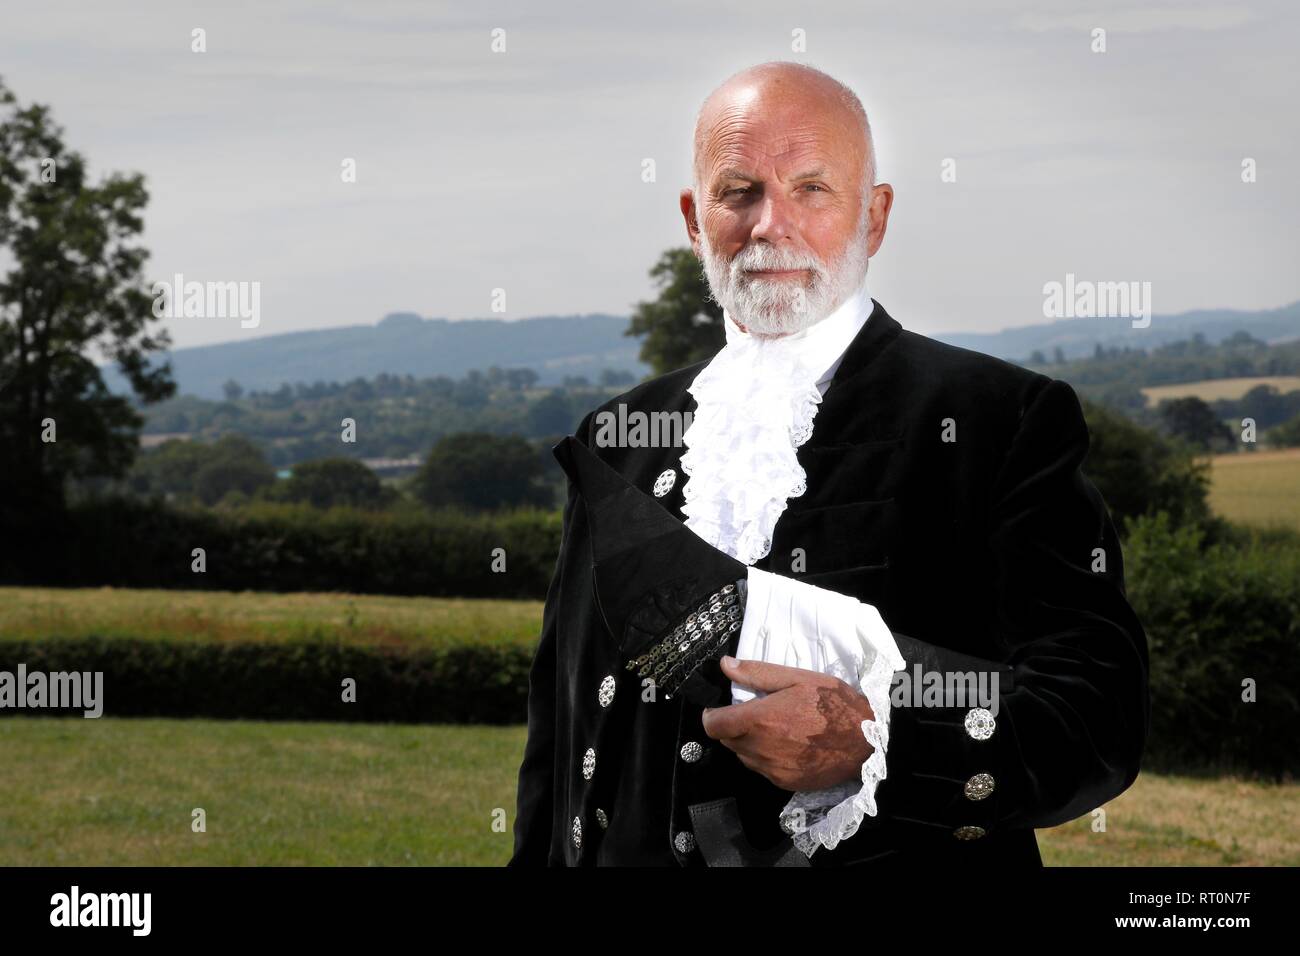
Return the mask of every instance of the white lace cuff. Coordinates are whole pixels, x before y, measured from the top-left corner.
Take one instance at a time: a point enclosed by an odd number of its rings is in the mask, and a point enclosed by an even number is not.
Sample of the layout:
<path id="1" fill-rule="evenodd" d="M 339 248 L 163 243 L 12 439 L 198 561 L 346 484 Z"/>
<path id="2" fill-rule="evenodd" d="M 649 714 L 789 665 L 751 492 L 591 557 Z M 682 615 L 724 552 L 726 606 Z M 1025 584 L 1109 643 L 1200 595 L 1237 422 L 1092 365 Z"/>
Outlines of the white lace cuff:
<path id="1" fill-rule="evenodd" d="M 828 789 L 795 793 L 781 813 L 780 822 L 800 850 L 810 858 L 819 846 L 830 849 L 856 833 L 864 816 L 877 814 L 875 794 L 879 782 L 886 778 L 886 758 L 889 734 L 890 688 L 894 672 L 906 666 L 891 633 L 875 607 L 839 593 L 750 567 L 747 576 L 748 598 L 736 657 L 808 669 L 836 676 L 858 689 L 867 698 L 875 718 L 862 721 L 861 730 L 873 749 L 862 766 L 860 778 Z M 733 683 L 734 703 L 763 695 Z"/>

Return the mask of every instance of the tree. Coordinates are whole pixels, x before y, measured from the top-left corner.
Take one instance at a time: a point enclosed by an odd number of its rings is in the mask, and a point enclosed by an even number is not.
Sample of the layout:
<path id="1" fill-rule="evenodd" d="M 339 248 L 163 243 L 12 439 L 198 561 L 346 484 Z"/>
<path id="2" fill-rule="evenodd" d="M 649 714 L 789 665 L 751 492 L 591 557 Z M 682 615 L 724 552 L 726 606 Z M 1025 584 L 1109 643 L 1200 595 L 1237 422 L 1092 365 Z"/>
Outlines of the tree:
<path id="1" fill-rule="evenodd" d="M 142 420 L 126 397 L 109 393 L 92 356 L 101 355 L 115 361 L 141 403 L 157 402 L 175 392 L 169 365 L 151 366 L 149 356 L 170 344 L 166 331 L 151 328 L 151 298 L 141 273 L 148 253 L 134 241 L 143 229 L 142 214 L 148 197 L 141 175 L 108 174 L 96 185 L 89 181 L 85 158 L 64 146 L 62 129 L 52 122 L 47 106 L 22 106 L 0 80 L 0 256 L 9 268 L 0 281 L 0 445 L 4 450 L 4 467 L 0 471 L 0 508 L 12 509 L 10 517 L 23 523 L 62 513 L 69 478 L 122 476 L 133 461 Z"/>
<path id="2" fill-rule="evenodd" d="M 1233 439 L 1232 432 L 1215 414 L 1208 404 L 1193 395 L 1162 402 L 1157 410 L 1167 432 L 1175 437 L 1180 438 L 1197 448 L 1207 452 L 1216 446 L 1231 446 Z"/>
<path id="3" fill-rule="evenodd" d="M 1300 414 L 1288 421 L 1270 430 L 1267 435 L 1270 444 L 1276 447 L 1300 447 Z"/>
<path id="4" fill-rule="evenodd" d="M 1168 512 L 1175 523 L 1205 523 L 1209 517 L 1207 498 L 1209 483 L 1207 464 L 1196 461 L 1156 433 L 1142 427 L 1111 411 L 1085 401 L 1083 405 L 1090 435 L 1090 448 L 1082 469 L 1097 487 L 1121 530 L 1128 519 L 1161 511 Z"/>
<path id="5" fill-rule="evenodd" d="M 274 471 L 267 463 L 260 449 L 247 437 L 237 434 L 226 434 L 211 446 L 207 461 L 199 467 L 194 477 L 194 493 L 201 502 L 210 506 L 235 493 L 251 498 L 262 488 L 272 485 L 276 480 Z"/>
<path id="6" fill-rule="evenodd" d="M 303 462 L 293 466 L 291 478 L 276 486 L 273 497 L 278 500 L 307 503 L 319 508 L 346 506 L 361 508 L 377 508 L 387 503 L 393 496 L 372 470 L 360 461 L 351 458 L 336 457 Z"/>
<path id="7" fill-rule="evenodd" d="M 539 435 L 568 435 L 575 426 L 582 415 L 575 415 L 566 393 L 559 389 L 553 389 L 540 399 L 531 405 L 527 413 L 527 426 L 530 434 Z"/>
<path id="8" fill-rule="evenodd" d="M 229 379 L 223 385 L 223 392 L 227 401 L 232 402 L 236 401 L 242 397 L 244 393 L 243 387 L 235 380 Z"/>
<path id="9" fill-rule="evenodd" d="M 153 449 L 145 452 L 136 459 L 128 476 L 128 487 L 137 495 L 160 495 L 167 498 L 189 499 L 195 495 L 195 475 L 212 457 L 211 446 L 201 442 L 170 439 Z"/>
<path id="10" fill-rule="evenodd" d="M 479 511 L 508 507 L 528 506 L 549 507 L 552 503 L 551 494 L 539 481 L 543 473 L 542 462 L 528 442 L 517 435 L 504 437 L 481 433 L 458 433 L 443 437 L 434 447 L 420 470 L 412 479 L 412 491 L 429 507 L 449 506 Z"/>
<path id="11" fill-rule="evenodd" d="M 640 351 L 640 359 L 650 365 L 656 375 L 709 359 L 726 344 L 722 308 L 711 296 L 702 265 L 689 246 L 666 250 L 649 273 L 660 289 L 658 299 L 638 303 L 625 334 L 631 336 L 644 336 Z"/>

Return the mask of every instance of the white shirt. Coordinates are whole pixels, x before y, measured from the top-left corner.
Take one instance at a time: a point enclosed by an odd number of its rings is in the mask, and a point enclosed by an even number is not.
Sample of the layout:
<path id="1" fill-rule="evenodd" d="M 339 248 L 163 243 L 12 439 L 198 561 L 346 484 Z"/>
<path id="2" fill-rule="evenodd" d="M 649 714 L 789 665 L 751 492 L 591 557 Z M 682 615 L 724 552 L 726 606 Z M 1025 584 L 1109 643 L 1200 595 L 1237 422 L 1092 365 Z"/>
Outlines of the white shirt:
<path id="1" fill-rule="evenodd" d="M 822 371 L 816 382 L 819 392 L 824 394 L 840 364 L 846 349 L 874 312 L 874 306 L 865 279 L 856 291 L 830 314 L 810 327 L 783 337 L 779 341 L 786 343 L 800 343 L 796 347 L 810 365 Z M 727 344 L 753 338 L 738 327 L 728 312 L 724 311 L 724 325 Z"/>
<path id="2" fill-rule="evenodd" d="M 707 541 L 749 566 L 746 584 L 749 592 L 736 657 L 834 674 L 867 697 L 876 719 L 862 722 L 862 732 L 874 749 L 862 767 L 861 779 L 821 791 L 796 793 L 781 814 L 798 847 L 810 857 L 820 845 L 830 849 L 856 832 L 864 815 L 876 815 L 875 789 L 886 774 L 890 681 L 905 664 L 877 609 L 850 597 L 751 566 L 770 551 L 772 532 L 789 499 L 806 491 L 805 476 L 795 451 L 810 435 L 817 408 L 848 347 L 875 310 L 864 280 L 863 284 L 829 315 L 809 328 L 777 339 L 757 339 L 740 329 L 724 310 L 727 344 L 690 386 L 698 406 L 684 438 L 688 449 L 682 460 L 686 524 Z M 734 704 L 764 695 L 733 684 Z"/>

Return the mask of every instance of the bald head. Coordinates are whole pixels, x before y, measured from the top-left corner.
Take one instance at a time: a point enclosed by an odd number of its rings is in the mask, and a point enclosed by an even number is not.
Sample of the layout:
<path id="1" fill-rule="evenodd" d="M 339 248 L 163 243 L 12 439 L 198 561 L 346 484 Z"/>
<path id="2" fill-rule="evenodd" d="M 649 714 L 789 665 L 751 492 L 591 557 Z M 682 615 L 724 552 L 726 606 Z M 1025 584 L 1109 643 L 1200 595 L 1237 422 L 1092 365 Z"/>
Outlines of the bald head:
<path id="1" fill-rule="evenodd" d="M 857 146 L 863 158 L 863 183 L 868 187 L 874 184 L 877 171 L 873 139 L 867 114 L 859 98 L 852 89 L 824 72 L 803 64 L 783 61 L 772 61 L 748 68 L 732 75 L 707 96 L 697 115 L 693 143 L 693 169 L 697 190 L 703 180 L 701 159 L 708 149 L 711 134 L 721 132 L 747 110 L 774 109 L 783 106 L 808 109 L 824 114 L 830 122 L 839 122 L 856 133 Z"/>
<path id="2" fill-rule="evenodd" d="M 679 201 L 693 247 L 703 263 L 712 294 L 738 326 L 761 336 L 786 336 L 821 321 L 863 285 L 869 259 L 882 243 L 893 193 L 888 184 L 875 184 L 875 158 L 870 127 L 860 100 L 850 89 L 821 71 L 796 63 L 772 62 L 734 74 L 708 96 L 697 117 L 694 140 L 695 188 L 683 190 Z"/>

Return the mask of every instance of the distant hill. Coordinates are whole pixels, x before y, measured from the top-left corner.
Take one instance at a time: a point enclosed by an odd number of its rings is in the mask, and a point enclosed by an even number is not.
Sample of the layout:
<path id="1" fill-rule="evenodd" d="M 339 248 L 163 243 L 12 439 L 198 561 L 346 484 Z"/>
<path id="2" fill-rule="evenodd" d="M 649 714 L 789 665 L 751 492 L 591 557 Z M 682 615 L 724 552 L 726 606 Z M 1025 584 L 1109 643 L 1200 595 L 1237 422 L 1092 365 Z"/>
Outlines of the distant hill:
<path id="1" fill-rule="evenodd" d="M 284 383 L 341 382 L 383 374 L 462 378 L 468 370 L 493 367 L 534 369 L 542 385 L 560 384 L 565 376 L 585 376 L 595 383 L 604 369 L 631 372 L 639 379 L 650 371 L 638 358 L 640 341 L 623 335 L 628 318 L 602 314 L 543 317 L 510 321 L 495 319 L 458 320 L 426 319 L 411 313 L 392 313 L 374 325 L 360 325 L 282 334 L 206 346 L 178 349 L 170 354 L 179 393 L 212 399 L 223 397 L 222 385 L 232 378 L 247 390 L 274 390 Z M 127 385 L 115 370 L 104 370 L 109 388 L 123 392 Z"/>
<path id="2" fill-rule="evenodd" d="M 510 321 L 496 319 L 450 320 L 396 312 L 373 324 L 283 334 L 173 351 L 171 357 L 180 393 L 213 399 L 222 397 L 222 384 L 233 378 L 247 390 L 272 390 L 287 382 L 340 382 L 386 374 L 426 377 L 445 375 L 458 379 L 471 369 L 530 368 L 538 373 L 540 385 L 557 385 L 567 376 L 584 376 L 595 383 L 604 369 L 632 372 L 639 379 L 650 371 L 638 358 L 639 340 L 623 335 L 628 318 L 604 314 L 543 317 Z M 941 341 L 1022 362 L 1037 349 L 1050 358 L 1058 346 L 1068 360 L 1091 355 L 1096 345 L 1147 349 L 1200 334 L 1213 345 L 1241 330 L 1270 343 L 1300 339 L 1300 306 L 1300 301 L 1278 309 L 1259 311 L 1203 310 L 1171 315 L 1155 315 L 1147 329 L 1134 329 L 1126 318 L 1071 319 L 1007 329 L 994 333 L 946 333 L 933 336 Z M 105 371 L 109 387 L 120 392 L 127 386 L 115 371 Z"/>
<path id="3" fill-rule="evenodd" d="M 1133 329 L 1129 318 L 1093 318 L 1071 319 L 1007 329 L 994 333 L 943 333 L 932 336 L 940 341 L 1015 361 L 1025 361 L 1037 349 L 1050 359 L 1055 348 L 1060 347 L 1068 360 L 1091 356 L 1098 342 L 1106 349 L 1127 347 L 1147 350 L 1176 341 L 1187 340 L 1198 332 L 1211 344 L 1217 344 L 1238 331 L 1246 331 L 1256 338 L 1272 344 L 1300 339 L 1300 301 L 1277 309 L 1260 311 L 1200 310 L 1171 315 L 1154 315 L 1146 329 Z"/>

